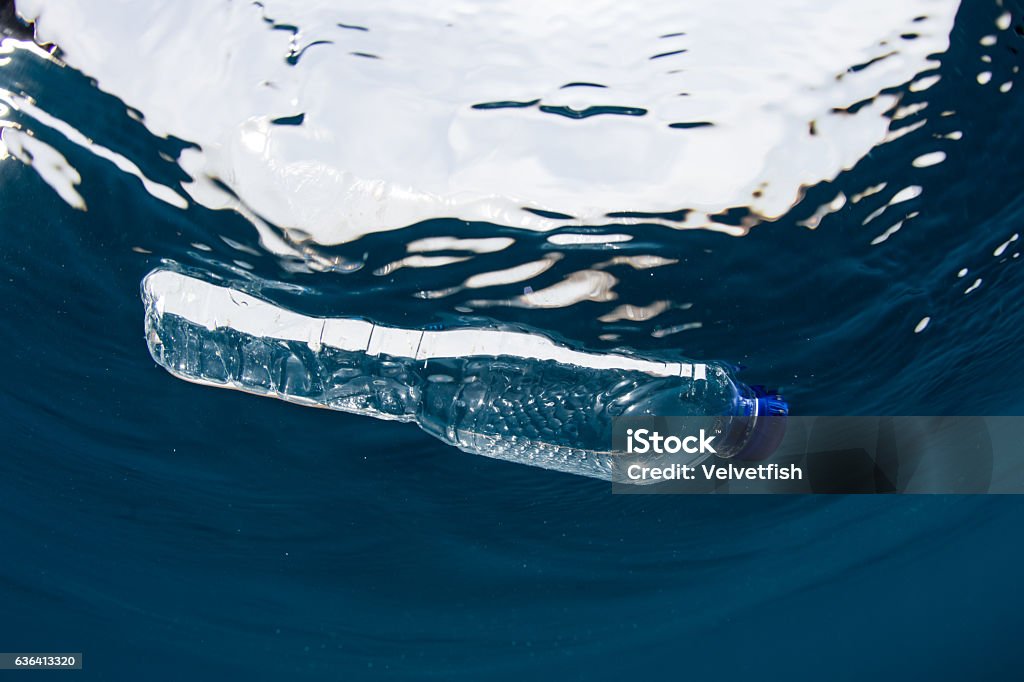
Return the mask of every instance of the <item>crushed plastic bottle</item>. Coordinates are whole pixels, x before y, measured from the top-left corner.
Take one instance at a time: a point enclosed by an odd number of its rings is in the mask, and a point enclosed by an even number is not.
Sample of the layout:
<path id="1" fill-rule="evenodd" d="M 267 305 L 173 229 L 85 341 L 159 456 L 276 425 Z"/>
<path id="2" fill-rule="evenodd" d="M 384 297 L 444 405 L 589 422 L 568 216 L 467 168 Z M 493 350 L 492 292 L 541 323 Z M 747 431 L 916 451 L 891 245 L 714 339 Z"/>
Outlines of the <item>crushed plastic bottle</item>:
<path id="1" fill-rule="evenodd" d="M 539 334 L 492 329 L 417 330 L 383 326 L 358 318 L 319 318 L 299 314 L 244 292 L 209 282 L 164 267 L 147 274 L 142 283 L 148 347 L 153 358 L 173 375 L 186 380 L 385 419 L 413 422 L 435 437 L 467 452 L 598 478 L 613 479 L 618 452 L 612 448 L 612 420 L 621 416 L 693 416 L 733 445 L 717 455 L 736 455 L 751 438 L 758 414 L 786 414 L 786 404 L 777 397 L 762 395 L 734 381 L 727 367 L 713 363 L 666 362 L 610 353 L 589 353 L 562 346 Z"/>

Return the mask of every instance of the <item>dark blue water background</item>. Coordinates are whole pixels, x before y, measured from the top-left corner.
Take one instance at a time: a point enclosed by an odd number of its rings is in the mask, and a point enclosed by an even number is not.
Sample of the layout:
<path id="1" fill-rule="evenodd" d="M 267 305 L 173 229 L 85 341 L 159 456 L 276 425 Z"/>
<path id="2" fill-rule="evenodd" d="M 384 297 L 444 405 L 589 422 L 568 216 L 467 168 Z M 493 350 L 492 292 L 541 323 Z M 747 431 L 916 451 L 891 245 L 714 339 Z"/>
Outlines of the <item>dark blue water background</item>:
<path id="1" fill-rule="evenodd" d="M 259 287 L 273 300 L 313 314 L 360 315 L 408 327 L 492 320 L 529 326 L 585 348 L 616 347 L 742 364 L 744 380 L 781 387 L 799 414 L 1020 414 L 1024 411 L 1020 259 L 991 253 L 1024 224 L 1024 86 L 998 97 L 977 95 L 978 41 L 1001 10 L 992 1 L 965 2 L 934 88 L 916 96 L 957 112 L 876 151 L 834 182 L 811 188 L 790 215 L 743 238 L 646 226 L 625 229 L 635 240 L 616 249 L 562 248 L 564 259 L 530 285 L 537 290 L 613 255 L 656 253 L 681 263 L 649 271 L 616 270 L 620 301 L 643 303 L 666 297 L 695 304 L 647 323 L 619 323 L 620 341 L 604 342 L 599 317 L 617 303 L 585 303 L 557 310 L 458 310 L 479 291 L 426 302 L 414 293 L 454 285 L 468 276 L 536 258 L 554 248 L 541 236 L 441 219 L 322 252 L 367 264 L 354 273 L 294 273 L 276 257 L 239 252 L 220 237 L 260 250 L 252 225 L 234 213 L 172 208 L 147 195 L 136 180 L 17 111 L 7 116 L 61 152 L 81 174 L 85 212 L 66 206 L 30 167 L 9 158 L 0 165 L 0 650 L 84 651 L 88 679 L 629 679 L 657 674 L 673 679 L 1019 679 L 1024 502 L 1016 497 L 772 497 L 611 496 L 609 484 L 461 454 L 414 428 L 186 384 L 158 369 L 146 351 L 138 289 L 141 276 L 166 258 Z M 40 107 L 136 162 L 150 178 L 174 186 L 187 178 L 159 152 L 175 155 L 185 142 L 155 138 L 83 75 L 18 50 L 0 71 L 0 87 L 34 97 Z M 373 274 L 417 237 L 512 235 L 514 247 L 444 268 Z M 874 247 L 864 217 L 909 183 L 924 187 L 921 198 L 889 209 L 895 218 L 920 211 L 894 238 Z M 890 186 L 875 202 L 848 206 L 813 231 L 796 225 L 842 189 L 850 195 L 882 180 Z M 1012 29 L 991 52 L 995 84 L 1014 78 L 1024 41 Z M 906 160 L 939 148 L 948 152 L 945 164 L 910 172 Z M 694 319 L 703 327 L 657 339 L 650 331 Z M 964 141 L 935 141 L 952 130 L 963 130 Z M 927 314 L 933 321 L 921 335 L 912 329 Z M 966 297 L 962 291 L 978 276 L 983 285 Z"/>

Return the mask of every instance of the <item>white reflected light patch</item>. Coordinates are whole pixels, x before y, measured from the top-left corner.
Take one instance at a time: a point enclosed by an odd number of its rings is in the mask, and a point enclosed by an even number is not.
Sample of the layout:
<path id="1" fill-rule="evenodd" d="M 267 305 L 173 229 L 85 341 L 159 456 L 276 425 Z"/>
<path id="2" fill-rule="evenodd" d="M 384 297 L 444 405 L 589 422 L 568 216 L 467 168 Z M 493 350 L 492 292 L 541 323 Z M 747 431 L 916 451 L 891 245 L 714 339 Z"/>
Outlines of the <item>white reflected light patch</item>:
<path id="1" fill-rule="evenodd" d="M 601 322 L 609 323 L 621 321 L 646 321 L 652 319 L 667 310 L 671 307 L 671 302 L 666 300 L 657 300 L 646 306 L 641 306 L 629 304 L 620 305 L 610 312 L 603 315 L 598 318 Z"/>
<path id="2" fill-rule="evenodd" d="M 466 261 L 470 257 L 440 256 L 433 256 L 435 257 L 414 255 L 390 263 L 375 270 L 374 274 L 378 276 L 385 276 L 403 268 L 424 268 L 441 267 Z"/>
<path id="3" fill-rule="evenodd" d="M 31 135 L 16 129 L 8 127 L 3 129 L 2 137 L 7 153 L 34 168 L 42 180 L 48 184 L 68 205 L 80 210 L 86 210 L 86 203 L 76 188 L 81 182 L 81 176 L 62 154 L 52 147 Z"/>
<path id="4" fill-rule="evenodd" d="M 596 234 L 560 233 L 551 236 L 547 238 L 547 242 L 557 245 L 567 246 L 580 245 L 606 245 L 632 241 L 631 235 L 617 234 L 606 234 L 608 235 Z"/>
<path id="5" fill-rule="evenodd" d="M 510 238 L 500 238 L 464 239 L 448 236 L 442 237 L 433 237 L 416 240 L 407 244 L 406 248 L 409 253 L 450 250 L 465 251 L 479 254 L 492 253 L 506 249 L 515 242 Z"/>
<path id="6" fill-rule="evenodd" d="M 69 141 L 87 150 L 96 156 L 112 163 L 121 171 L 137 178 L 148 193 L 156 198 L 180 209 L 186 208 L 188 204 L 184 198 L 165 185 L 155 182 L 146 177 L 135 163 L 120 154 L 94 142 L 68 123 L 51 115 L 37 106 L 32 99 L 0 88 L 0 100 L 10 106 L 33 118 L 40 123 L 60 133 Z M 61 197 L 73 207 L 81 209 L 86 207 L 80 196 L 75 202 L 71 201 L 65 193 L 58 191 Z M 16 43 L 14 47 L 25 50 L 26 43 Z M 7 39 L 4 44 L 15 42 Z M 79 177 L 73 184 L 81 182 Z M 52 185 L 49 178 L 43 178 Z M 53 153 L 65 158 L 54 150 Z M 36 163 L 37 172 L 41 167 Z M 37 47 L 33 52 L 39 51 Z"/>
<path id="7" fill-rule="evenodd" d="M 638 255 L 634 256 L 616 256 L 609 260 L 594 265 L 595 269 L 625 265 L 629 266 L 637 270 L 646 270 L 675 264 L 679 262 L 677 259 L 672 259 L 654 255 Z"/>
<path id="8" fill-rule="evenodd" d="M 465 281 L 464 287 L 474 289 L 496 286 L 529 280 L 549 270 L 556 262 L 562 258 L 561 254 L 550 254 L 544 258 L 534 261 L 525 263 L 502 270 L 487 272 L 474 275 Z"/>
<path id="9" fill-rule="evenodd" d="M 528 288 L 524 293 L 511 299 L 493 300 L 476 300 L 466 303 L 470 308 L 480 308 L 496 306 L 523 308 L 546 309 L 568 307 L 585 301 L 604 302 L 615 300 L 618 296 L 613 290 L 614 285 L 618 283 L 618 279 L 607 272 L 595 270 L 583 270 L 572 273 L 553 285 L 536 291 Z"/>
<path id="10" fill-rule="evenodd" d="M 605 0 L 552 3 L 534 0 L 452 3 L 430 0 L 329 1 L 265 0 L 262 4 L 211 0 L 147 3 L 118 0 L 19 0 L 18 12 L 37 23 L 38 38 L 58 44 L 66 60 L 145 115 L 145 124 L 157 135 L 174 135 L 202 146 L 182 153 L 180 163 L 196 181 L 187 188 L 195 200 L 212 207 L 229 206 L 209 178 L 222 180 L 253 213 L 274 224 L 302 229 L 320 244 L 336 244 L 440 216 L 541 230 L 577 225 L 651 222 L 745 233 L 714 219 L 722 211 L 741 205 L 763 220 L 781 216 L 798 200 L 801 188 L 832 179 L 885 140 L 898 96 L 881 91 L 913 81 L 919 91 L 937 82 L 929 56 L 946 51 L 958 0 L 719 0 L 712 2 L 660 0 L 637 7 Z M 637 215 L 675 212 L 689 209 L 683 218 Z"/>

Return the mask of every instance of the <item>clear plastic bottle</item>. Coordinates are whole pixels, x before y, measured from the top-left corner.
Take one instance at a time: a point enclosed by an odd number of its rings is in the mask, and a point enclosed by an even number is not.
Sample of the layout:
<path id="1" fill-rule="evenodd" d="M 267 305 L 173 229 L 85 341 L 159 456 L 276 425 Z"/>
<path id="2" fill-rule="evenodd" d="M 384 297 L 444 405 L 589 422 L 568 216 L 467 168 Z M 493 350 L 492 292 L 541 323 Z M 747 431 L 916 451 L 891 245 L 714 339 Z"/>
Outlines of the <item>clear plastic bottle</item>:
<path id="1" fill-rule="evenodd" d="M 623 355 L 582 352 L 558 345 L 542 335 L 493 329 L 413 330 L 382 326 L 360 319 L 332 319 L 303 316 L 241 291 L 219 286 L 171 269 L 157 269 L 142 281 L 147 340 L 153 359 L 179 378 L 380 418 L 414 422 L 434 436 L 464 451 L 594 477 L 614 479 L 616 460 L 623 454 L 612 448 L 613 420 L 618 417 L 656 416 L 689 417 L 717 433 L 728 446 L 718 456 L 735 455 L 750 441 L 757 415 L 786 413 L 786 404 L 777 397 L 760 394 L 736 382 L 726 367 L 712 363 L 671 363 Z"/>

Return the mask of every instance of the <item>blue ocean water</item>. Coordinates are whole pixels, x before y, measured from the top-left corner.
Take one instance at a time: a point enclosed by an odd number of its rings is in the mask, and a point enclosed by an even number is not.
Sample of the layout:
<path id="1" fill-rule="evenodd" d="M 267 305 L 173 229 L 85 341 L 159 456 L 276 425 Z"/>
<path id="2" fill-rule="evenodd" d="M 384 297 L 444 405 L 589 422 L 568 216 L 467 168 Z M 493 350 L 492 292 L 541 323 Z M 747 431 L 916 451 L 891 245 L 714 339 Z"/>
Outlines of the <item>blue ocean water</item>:
<path id="1" fill-rule="evenodd" d="M 562 248 L 560 261 L 532 284 L 536 289 L 615 255 L 655 253 L 680 265 L 646 271 L 616 270 L 620 299 L 690 301 L 651 321 L 619 323 L 612 341 L 598 318 L 614 304 L 591 302 L 551 310 L 470 305 L 480 292 L 460 292 L 438 301 L 416 296 L 552 252 L 546 236 L 443 218 L 324 250 L 319 255 L 362 266 L 306 273 L 264 252 L 250 223 L 235 213 L 168 206 L 143 191 L 137 179 L 14 109 L 3 116 L 59 151 L 80 174 L 86 212 L 63 203 L 32 167 L 8 157 L 0 162 L 0 361 L 3 453 L 0 467 L 0 650 L 82 651 L 88 679 L 520 679 L 603 679 L 663 675 L 696 678 L 1015 678 L 1022 664 L 1017 632 L 1024 595 L 1015 572 L 1024 556 L 1015 538 L 1024 510 L 1017 497 L 844 497 L 612 496 L 606 483 L 464 455 L 414 428 L 199 387 L 172 379 L 149 358 L 142 332 L 141 278 L 165 258 L 241 281 L 271 282 L 267 297 L 312 314 L 361 315 L 409 328 L 489 319 L 533 327 L 576 345 L 715 359 L 742 365 L 743 378 L 781 388 L 798 414 L 1020 414 L 1024 409 L 1019 343 L 1024 277 L 1013 247 L 993 255 L 1024 223 L 1024 140 L 1019 123 L 1024 87 L 992 97 L 975 96 L 979 41 L 1003 7 L 979 0 L 963 4 L 928 105 L 957 111 L 876 150 L 837 180 L 810 188 L 789 215 L 739 238 L 710 232 L 615 226 L 635 238 L 625 246 Z M 32 98 L 40 108 L 137 163 L 147 177 L 172 187 L 187 179 L 172 159 L 189 142 L 156 137 L 83 74 L 18 49 L 0 69 L 0 88 Z M 873 246 L 863 219 L 886 201 L 849 205 L 812 230 L 797 225 L 841 190 L 850 195 L 883 176 L 894 190 L 914 183 L 924 190 L 897 211 L 919 213 L 897 235 Z M 443 268 L 385 270 L 413 239 L 446 234 L 513 237 L 514 247 Z M 1020 7 L 1013 7 L 1013 26 L 992 63 L 995 83 L 1013 79 L 1023 45 Z M 966 142 L 948 145 L 946 163 L 908 173 L 902 160 L 935 150 L 935 138 L 956 130 Z M 680 334 L 651 334 L 696 320 L 703 323 Z"/>

